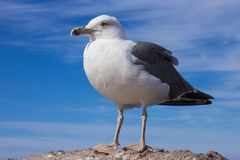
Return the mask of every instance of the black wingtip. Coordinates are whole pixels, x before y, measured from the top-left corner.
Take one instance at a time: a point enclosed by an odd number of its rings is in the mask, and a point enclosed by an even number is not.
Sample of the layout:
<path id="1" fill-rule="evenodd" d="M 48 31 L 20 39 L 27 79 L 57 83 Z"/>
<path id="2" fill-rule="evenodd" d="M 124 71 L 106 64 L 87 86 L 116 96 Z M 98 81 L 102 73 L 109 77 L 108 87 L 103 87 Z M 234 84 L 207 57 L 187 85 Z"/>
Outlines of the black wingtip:
<path id="1" fill-rule="evenodd" d="M 214 99 L 214 97 L 201 91 L 197 90 L 193 92 L 183 93 L 185 94 L 181 95 L 181 98 L 194 99 Z"/>
<path id="2" fill-rule="evenodd" d="M 212 104 L 212 101 L 208 100 L 207 100 L 205 104 L 208 105 L 208 104 Z M 213 99 L 213 98 L 212 97 L 212 99 Z"/>
<path id="3" fill-rule="evenodd" d="M 200 99 L 196 100 L 187 100 L 181 99 L 179 100 L 173 100 L 169 101 L 159 104 L 160 105 L 176 106 L 186 106 L 201 105 L 209 105 L 213 103 L 209 100 L 198 100 Z"/>

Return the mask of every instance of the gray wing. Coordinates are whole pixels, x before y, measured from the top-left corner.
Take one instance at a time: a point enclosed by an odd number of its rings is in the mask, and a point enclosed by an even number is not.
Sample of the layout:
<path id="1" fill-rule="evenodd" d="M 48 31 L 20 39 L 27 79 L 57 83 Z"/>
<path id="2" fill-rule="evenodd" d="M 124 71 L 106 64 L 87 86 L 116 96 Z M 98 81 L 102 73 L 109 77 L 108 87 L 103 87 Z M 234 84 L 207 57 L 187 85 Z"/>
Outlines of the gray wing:
<path id="1" fill-rule="evenodd" d="M 137 59 L 135 63 L 138 65 L 142 65 L 145 67 L 146 71 L 150 73 L 152 75 L 158 78 L 163 82 L 169 84 L 170 88 L 169 98 L 171 101 L 164 103 L 167 105 L 189 105 L 204 104 L 208 104 L 211 102 L 207 99 L 212 99 L 213 97 L 200 91 L 196 89 L 183 78 L 177 71 L 174 67 L 173 65 L 177 65 L 179 63 L 178 62 L 177 58 L 173 57 L 171 51 L 168 50 L 156 44 L 147 42 L 137 42 L 137 44 L 133 47 L 132 52 L 132 53 Z"/>
<path id="2" fill-rule="evenodd" d="M 136 46 L 134 46 L 133 51 L 133 55 L 140 59 L 141 60 L 145 61 L 150 64 L 154 64 L 159 62 L 161 60 L 165 60 L 175 65 L 178 65 L 178 59 L 172 56 L 172 52 L 159 45 L 153 43 L 147 42 L 142 42 L 138 41 Z"/>

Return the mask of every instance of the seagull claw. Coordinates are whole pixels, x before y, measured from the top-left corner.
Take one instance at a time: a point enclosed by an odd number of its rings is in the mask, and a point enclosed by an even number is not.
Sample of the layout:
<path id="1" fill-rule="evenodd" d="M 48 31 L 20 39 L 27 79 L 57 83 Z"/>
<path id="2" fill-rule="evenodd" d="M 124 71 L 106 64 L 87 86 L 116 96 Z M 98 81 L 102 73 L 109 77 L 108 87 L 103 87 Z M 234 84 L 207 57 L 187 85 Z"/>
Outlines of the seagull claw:
<path id="1" fill-rule="evenodd" d="M 116 144 L 114 143 L 112 144 L 101 144 L 97 145 L 91 149 L 95 150 L 94 151 L 106 154 L 109 154 L 113 152 L 118 149 L 118 146 L 120 146 L 117 142 Z"/>
<path id="2" fill-rule="evenodd" d="M 130 145 L 126 147 L 127 149 L 142 153 L 143 152 L 149 148 L 150 147 L 144 144 L 139 143 L 141 144 L 136 144 Z"/>

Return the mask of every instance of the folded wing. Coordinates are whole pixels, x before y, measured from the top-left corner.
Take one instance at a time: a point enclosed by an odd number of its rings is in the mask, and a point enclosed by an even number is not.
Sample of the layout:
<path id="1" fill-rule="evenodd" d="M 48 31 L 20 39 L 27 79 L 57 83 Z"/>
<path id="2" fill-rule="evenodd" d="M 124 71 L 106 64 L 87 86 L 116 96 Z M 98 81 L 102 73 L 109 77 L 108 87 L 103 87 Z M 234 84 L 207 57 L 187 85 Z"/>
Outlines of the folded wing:
<path id="1" fill-rule="evenodd" d="M 174 66 L 178 64 L 177 58 L 173 57 L 171 51 L 168 50 L 156 44 L 147 42 L 139 42 L 132 48 L 132 53 L 137 59 L 135 63 L 137 65 L 143 65 L 146 71 L 152 75 L 158 78 L 163 82 L 168 84 L 170 87 L 169 100 L 162 105 L 192 105 L 211 104 L 211 101 L 208 99 L 213 99 L 213 97 L 203 92 L 196 89 L 181 76 L 177 71 Z"/>

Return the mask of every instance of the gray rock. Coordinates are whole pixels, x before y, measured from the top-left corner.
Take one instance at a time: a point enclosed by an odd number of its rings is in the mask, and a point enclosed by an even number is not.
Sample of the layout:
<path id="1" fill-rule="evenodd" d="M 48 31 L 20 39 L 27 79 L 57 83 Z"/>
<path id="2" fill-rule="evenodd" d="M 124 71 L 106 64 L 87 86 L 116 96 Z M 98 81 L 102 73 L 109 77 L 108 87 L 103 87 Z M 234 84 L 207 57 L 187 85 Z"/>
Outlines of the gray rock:
<path id="1" fill-rule="evenodd" d="M 85 150 L 78 150 L 66 152 L 61 150 L 53 152 L 50 152 L 23 158 L 22 160 L 226 160 L 228 159 L 224 157 L 218 153 L 213 151 L 209 151 L 208 153 L 204 154 L 195 154 L 188 150 L 167 151 L 163 149 L 160 149 L 148 147 L 145 151 L 141 152 L 137 152 L 129 149 L 130 148 L 125 147 L 125 148 L 118 149 L 111 152 L 100 152 L 92 148 Z"/>

